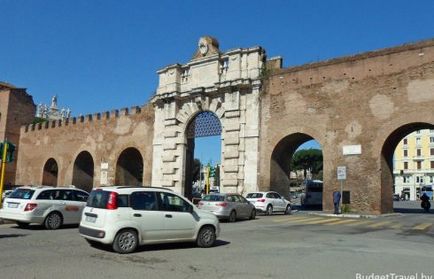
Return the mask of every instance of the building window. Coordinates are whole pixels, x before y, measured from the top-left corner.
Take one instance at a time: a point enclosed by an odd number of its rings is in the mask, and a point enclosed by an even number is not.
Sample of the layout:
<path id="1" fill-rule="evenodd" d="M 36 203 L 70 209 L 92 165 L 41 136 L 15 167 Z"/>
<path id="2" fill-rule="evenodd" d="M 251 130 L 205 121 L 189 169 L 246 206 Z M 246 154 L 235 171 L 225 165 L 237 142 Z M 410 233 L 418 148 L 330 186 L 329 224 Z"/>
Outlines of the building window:
<path id="1" fill-rule="evenodd" d="M 422 163 L 423 162 L 419 161 L 417 163 L 417 168 L 419 171 L 422 167 Z"/>
<path id="2" fill-rule="evenodd" d="M 430 161 L 430 168 L 433 169 L 434 169 L 434 161 Z"/>
<path id="3" fill-rule="evenodd" d="M 434 156 L 434 148 L 431 148 L 430 151 L 430 155 L 433 156 Z"/>
<path id="4" fill-rule="evenodd" d="M 410 177 L 408 176 L 403 176 L 403 183 L 410 183 Z"/>
<path id="5" fill-rule="evenodd" d="M 406 138 L 403 139 L 403 144 L 406 145 L 408 144 L 408 139 Z"/>
<path id="6" fill-rule="evenodd" d="M 404 162 L 404 169 L 407 170 L 408 168 L 408 162 Z"/>
<path id="7" fill-rule="evenodd" d="M 403 150 L 403 155 L 404 157 L 408 157 L 408 150 Z"/>
<path id="8" fill-rule="evenodd" d="M 416 139 L 416 145 L 421 145 L 421 139 L 422 138 L 418 137 Z"/>
<path id="9" fill-rule="evenodd" d="M 421 155 L 421 149 L 417 149 L 417 156 L 420 157 Z"/>
<path id="10" fill-rule="evenodd" d="M 434 129 L 430 129 L 430 133 L 433 134 L 434 134 Z"/>
<path id="11" fill-rule="evenodd" d="M 423 183 L 423 176 L 417 176 L 416 179 L 416 183 Z"/>
<path id="12" fill-rule="evenodd" d="M 434 137 L 430 137 L 430 142 L 431 144 L 434 143 Z"/>
<path id="13" fill-rule="evenodd" d="M 420 134 L 421 132 L 422 131 L 418 130 L 417 129 L 416 134 Z"/>
<path id="14" fill-rule="evenodd" d="M 434 183 L 434 176 L 429 176 L 430 183 Z"/>

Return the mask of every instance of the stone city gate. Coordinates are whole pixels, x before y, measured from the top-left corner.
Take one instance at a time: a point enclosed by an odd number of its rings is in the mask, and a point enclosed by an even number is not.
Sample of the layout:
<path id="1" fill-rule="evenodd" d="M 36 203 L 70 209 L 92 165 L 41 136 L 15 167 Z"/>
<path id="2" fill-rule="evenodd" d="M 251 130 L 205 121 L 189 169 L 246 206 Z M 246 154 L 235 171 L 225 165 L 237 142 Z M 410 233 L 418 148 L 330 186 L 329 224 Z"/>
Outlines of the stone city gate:
<path id="1" fill-rule="evenodd" d="M 221 124 L 221 144 L 222 148 L 221 161 L 221 178 L 220 185 L 223 192 L 243 192 L 257 190 L 257 170 L 259 135 L 259 102 L 261 84 L 260 75 L 264 66 L 265 52 L 259 47 L 244 49 L 237 49 L 224 53 L 220 53 L 218 43 L 214 38 L 204 37 L 199 41 L 198 50 L 191 61 L 184 65 L 177 64 L 168 66 L 158 72 L 160 81 L 157 92 L 152 101 L 155 107 L 154 144 L 152 184 L 167 187 L 174 187 L 176 192 L 189 193 L 186 187 L 190 187 L 186 171 L 191 161 L 191 155 L 192 142 L 188 135 L 188 127 L 195 117 L 204 112 L 210 112 L 218 118 Z"/>

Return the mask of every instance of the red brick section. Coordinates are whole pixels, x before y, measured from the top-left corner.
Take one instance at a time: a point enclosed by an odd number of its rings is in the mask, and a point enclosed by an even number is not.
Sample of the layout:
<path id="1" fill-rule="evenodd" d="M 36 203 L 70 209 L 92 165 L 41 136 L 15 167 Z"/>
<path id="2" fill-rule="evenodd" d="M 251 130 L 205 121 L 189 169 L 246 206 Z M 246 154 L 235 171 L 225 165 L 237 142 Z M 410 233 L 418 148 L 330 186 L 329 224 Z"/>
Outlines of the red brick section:
<path id="1" fill-rule="evenodd" d="M 12 163 L 8 163 L 6 167 L 5 184 L 16 184 L 15 177 L 18 156 L 19 147 L 20 126 L 31 123 L 34 118 L 36 108 L 31 95 L 27 94 L 26 89 L 17 88 L 9 84 L 0 83 L 0 141 L 6 139 L 16 145 L 15 159 Z"/>
<path id="2" fill-rule="evenodd" d="M 323 209 L 330 212 L 333 208 L 332 192 L 340 188 L 336 173 L 337 166 L 347 166 L 347 178 L 343 189 L 351 191 L 351 211 L 379 214 L 392 211 L 392 191 L 393 183 L 392 168 L 393 150 L 400 139 L 413 130 L 421 128 L 432 128 L 434 123 L 434 114 L 431 109 L 434 105 L 434 39 L 429 41 L 342 58 L 285 69 L 275 70 L 265 79 L 261 110 L 261 130 L 259 179 L 261 188 L 266 189 L 270 187 L 283 192 L 288 190 L 289 159 L 296 148 L 307 139 L 314 138 L 321 144 L 324 160 L 324 188 Z M 360 144 L 362 148 L 362 155 L 342 156 L 342 146 Z"/>

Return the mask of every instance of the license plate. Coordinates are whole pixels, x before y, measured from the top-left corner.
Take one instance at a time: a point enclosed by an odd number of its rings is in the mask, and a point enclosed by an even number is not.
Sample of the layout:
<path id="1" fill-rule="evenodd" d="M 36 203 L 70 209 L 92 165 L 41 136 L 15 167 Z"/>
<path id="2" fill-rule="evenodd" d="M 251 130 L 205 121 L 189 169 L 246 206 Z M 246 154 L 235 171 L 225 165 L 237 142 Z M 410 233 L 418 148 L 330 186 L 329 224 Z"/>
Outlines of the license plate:
<path id="1" fill-rule="evenodd" d="M 90 216 L 86 216 L 85 219 L 86 221 L 91 223 L 95 223 L 96 219 L 96 217 Z"/>
<path id="2" fill-rule="evenodd" d="M 18 203 L 8 203 L 8 207 L 11 208 L 17 208 L 18 207 Z"/>

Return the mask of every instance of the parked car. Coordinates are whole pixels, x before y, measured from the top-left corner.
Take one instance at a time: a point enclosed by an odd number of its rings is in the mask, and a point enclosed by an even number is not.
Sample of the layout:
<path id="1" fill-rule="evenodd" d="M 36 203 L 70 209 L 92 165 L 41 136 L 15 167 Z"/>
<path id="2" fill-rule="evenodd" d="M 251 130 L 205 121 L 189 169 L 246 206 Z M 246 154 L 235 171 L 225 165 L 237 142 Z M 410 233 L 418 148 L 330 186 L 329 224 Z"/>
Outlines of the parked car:
<path id="1" fill-rule="evenodd" d="M 267 192 L 254 192 L 246 194 L 246 199 L 255 206 L 256 210 L 263 212 L 267 215 L 271 215 L 275 212 L 282 212 L 285 214 L 291 214 L 291 203 L 279 194 L 279 193 L 272 191 Z"/>
<path id="2" fill-rule="evenodd" d="M 255 219 L 256 215 L 256 210 L 254 205 L 253 205 L 247 200 L 242 196 L 238 194 L 226 193 L 222 193 L 218 194 L 213 194 L 205 195 L 199 203 L 198 206 L 200 208 L 211 212 L 215 214 L 218 218 L 222 219 L 226 219 L 230 222 L 235 222 L 237 219 L 242 218 Z"/>
<path id="3" fill-rule="evenodd" d="M 15 221 L 19 227 L 27 227 L 30 223 L 43 224 L 48 229 L 58 229 L 64 224 L 79 224 L 81 217 L 82 210 L 84 209 L 89 194 L 82 190 L 71 187 L 32 186 L 24 186 L 16 189 L 4 200 L 3 207 L 0 211 L 0 218 L 7 220 Z"/>
<path id="4" fill-rule="evenodd" d="M 114 251 L 121 253 L 131 253 L 140 245 L 146 244 L 193 241 L 200 247 L 212 247 L 220 232 L 219 220 L 211 213 L 197 208 L 185 198 L 165 188 L 153 187 L 140 187 L 112 186 L 99 188 L 92 191 L 82 215 L 79 231 L 81 235 L 92 245 L 96 243 L 108 244 L 112 245 Z"/>

